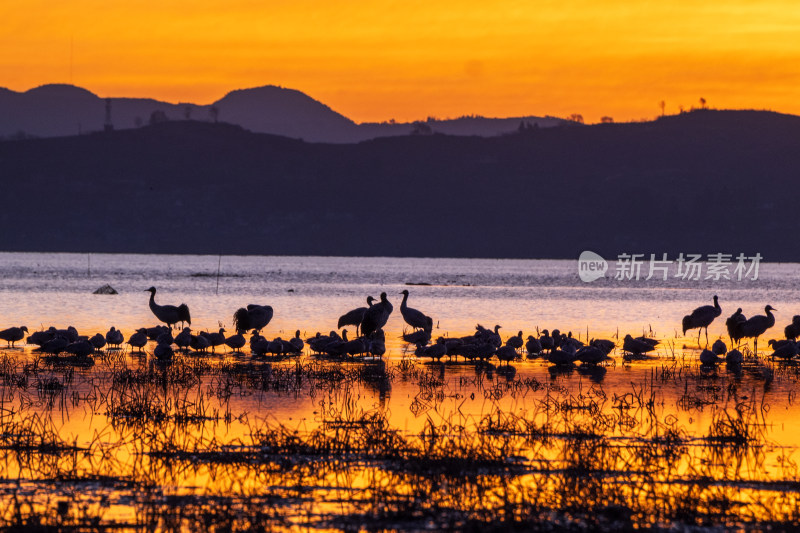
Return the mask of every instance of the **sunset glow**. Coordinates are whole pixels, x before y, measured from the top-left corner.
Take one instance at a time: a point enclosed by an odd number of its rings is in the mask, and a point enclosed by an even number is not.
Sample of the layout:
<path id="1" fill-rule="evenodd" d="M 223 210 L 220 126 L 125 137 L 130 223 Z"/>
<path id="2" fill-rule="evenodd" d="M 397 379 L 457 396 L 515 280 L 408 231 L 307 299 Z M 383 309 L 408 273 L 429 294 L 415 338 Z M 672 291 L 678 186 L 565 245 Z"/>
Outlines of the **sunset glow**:
<path id="1" fill-rule="evenodd" d="M 176 102 L 212 103 L 232 89 L 274 84 L 298 89 L 356 121 L 413 120 L 430 116 L 453 117 L 471 113 L 490 116 L 582 114 L 589 122 L 608 114 L 618 121 L 652 117 L 660 113 L 659 102 L 665 100 L 667 114 L 696 105 L 701 96 L 718 108 L 757 108 L 800 114 L 797 92 L 800 54 L 800 8 L 795 2 L 711 2 L 701 7 L 686 1 L 668 3 L 572 0 L 565 2 L 446 2 L 394 1 L 356 2 L 215 0 L 142 0 L 120 3 L 85 0 L 58 3 L 42 0 L 5 0 L 0 8 L 0 85 L 20 92 L 45 83 L 73 83 L 103 96 L 151 97 Z"/>

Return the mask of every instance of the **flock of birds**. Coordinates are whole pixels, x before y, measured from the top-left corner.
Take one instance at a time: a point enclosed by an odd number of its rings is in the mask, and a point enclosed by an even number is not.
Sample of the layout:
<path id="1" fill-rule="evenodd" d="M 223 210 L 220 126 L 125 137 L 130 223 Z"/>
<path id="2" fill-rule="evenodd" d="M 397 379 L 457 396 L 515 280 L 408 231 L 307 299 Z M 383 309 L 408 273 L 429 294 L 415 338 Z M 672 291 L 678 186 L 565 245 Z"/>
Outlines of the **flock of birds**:
<path id="1" fill-rule="evenodd" d="M 260 334 L 271 321 L 274 314 L 272 306 L 251 304 L 237 310 L 233 316 L 234 335 L 226 336 L 226 330 L 192 332 L 190 311 L 187 305 L 160 305 L 155 302 L 156 288 L 152 287 L 145 291 L 150 293 L 149 306 L 154 316 L 165 325 L 137 329 L 127 340 L 132 349 L 142 352 L 149 342 L 154 341 L 153 356 L 165 362 L 173 358 L 176 350 L 206 352 L 225 345 L 237 353 L 249 342 L 252 355 L 292 356 L 301 354 L 307 345 L 313 353 L 337 358 L 359 356 L 381 357 L 386 350 L 383 328 L 394 310 L 385 292 L 376 300 L 369 295 L 366 306 L 350 310 L 338 319 L 337 330 L 303 339 L 298 329 L 293 338 L 286 340 L 277 337 L 270 340 Z M 469 361 L 488 361 L 494 357 L 507 364 L 526 352 L 529 357 L 542 356 L 555 365 L 571 365 L 577 362 L 594 365 L 605 361 L 617 346 L 611 339 L 594 339 L 585 344 L 568 333 L 546 330 L 523 339 L 522 331 L 503 342 L 498 324 L 491 330 L 477 324 L 474 334 L 461 337 L 440 337 L 432 344 L 433 318 L 408 306 L 409 291 L 403 289 L 400 310 L 403 320 L 413 329 L 403 335 L 403 340 L 416 346 L 415 355 L 439 362 L 446 356 L 450 361 L 460 356 Z M 766 305 L 765 314 L 746 318 L 740 308 L 725 321 L 732 350 L 719 338 L 708 350 L 708 327 L 723 312 L 715 294 L 713 304 L 697 308 L 682 320 L 683 334 L 698 328 L 698 345 L 704 329 L 706 334 L 706 348 L 699 354 L 702 365 L 714 365 L 722 361 L 735 364 L 743 361 L 743 355 L 738 348 L 743 340 L 753 338 L 755 354 L 759 337 L 775 325 L 774 307 Z M 123 334 L 112 326 L 105 335 L 83 336 L 71 325 L 66 329 L 51 328 L 30 334 L 26 340 L 40 352 L 56 355 L 66 353 L 78 357 L 86 357 L 106 347 L 119 349 L 126 342 Z M 800 315 L 796 315 L 784 331 L 786 339 L 769 341 L 773 357 L 791 359 L 800 353 Z M 640 356 L 656 350 L 660 341 L 645 336 L 635 337 L 626 334 L 622 344 L 623 353 Z M 0 330 L 0 338 L 12 347 L 29 333 L 26 326 Z M 355 327 L 356 337 L 349 340 L 347 326 Z"/>

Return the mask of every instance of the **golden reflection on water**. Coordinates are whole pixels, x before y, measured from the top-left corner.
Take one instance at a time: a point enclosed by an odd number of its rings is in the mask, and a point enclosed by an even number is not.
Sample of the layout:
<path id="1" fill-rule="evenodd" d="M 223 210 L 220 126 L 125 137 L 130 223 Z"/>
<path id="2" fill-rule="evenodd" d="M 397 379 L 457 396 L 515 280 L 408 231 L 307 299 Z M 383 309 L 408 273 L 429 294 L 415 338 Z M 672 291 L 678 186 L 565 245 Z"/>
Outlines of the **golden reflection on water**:
<path id="1" fill-rule="evenodd" d="M 469 364 L 429 365 L 406 356 L 397 331 L 389 331 L 386 362 L 320 362 L 307 355 L 297 361 L 252 361 L 249 355 L 184 355 L 170 366 L 152 366 L 151 356 L 121 352 L 95 357 L 91 368 L 52 365 L 28 349 L 2 350 L 2 476 L 7 486 L 0 494 L 7 503 L 14 493 L 46 516 L 59 501 L 70 501 L 67 514 L 129 525 L 168 518 L 163 502 L 209 497 L 244 498 L 253 514 L 269 499 L 273 526 L 315 523 L 323 527 L 341 527 L 336 517 L 368 516 L 402 523 L 402 509 L 428 513 L 434 508 L 481 520 L 491 517 L 525 520 L 551 509 L 616 509 L 641 526 L 655 516 L 667 521 L 684 515 L 727 525 L 738 520 L 794 520 L 798 519 L 796 450 L 800 442 L 793 391 L 800 373 L 797 366 L 750 358 L 740 371 L 722 366 L 709 373 L 696 366 L 696 349 L 661 348 L 657 359 L 625 362 L 618 354 L 604 372 L 579 369 L 556 372 L 543 360 L 517 360 L 513 374 Z M 4 516 L 8 524 L 24 513 L 18 509 Z"/>

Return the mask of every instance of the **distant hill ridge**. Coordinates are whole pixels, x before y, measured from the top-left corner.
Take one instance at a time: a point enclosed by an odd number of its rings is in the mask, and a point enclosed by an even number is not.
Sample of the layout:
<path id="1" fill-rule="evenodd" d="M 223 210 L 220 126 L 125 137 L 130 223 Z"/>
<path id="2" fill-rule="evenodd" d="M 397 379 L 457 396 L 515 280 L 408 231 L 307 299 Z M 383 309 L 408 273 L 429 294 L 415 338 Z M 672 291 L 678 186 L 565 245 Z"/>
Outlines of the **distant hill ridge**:
<path id="1" fill-rule="evenodd" d="M 769 112 L 703 110 L 662 118 L 651 122 L 544 128 L 490 138 L 435 134 L 385 137 L 354 144 L 319 144 L 252 132 L 230 124 L 177 120 L 134 129 L 67 137 L 0 142 L 0 166 L 5 202 L 0 214 L 0 250 L 37 251 L 451 257 L 577 258 L 582 250 L 593 250 L 609 260 L 621 253 L 667 254 L 674 259 L 678 253 L 760 253 L 766 261 L 800 261 L 800 249 L 791 243 L 800 226 L 795 216 L 800 190 L 800 117 Z"/>
<path id="2" fill-rule="evenodd" d="M 111 123 L 115 129 L 130 129 L 160 120 L 178 120 L 219 121 L 241 126 L 253 132 L 280 135 L 312 142 L 351 143 L 386 136 L 407 135 L 420 126 L 410 123 L 370 123 L 358 124 L 298 90 L 269 85 L 255 88 L 234 90 L 209 106 L 184 103 L 173 104 L 145 98 L 111 98 Z M 6 138 L 67 136 L 103 130 L 105 126 L 106 100 L 85 89 L 71 85 L 50 84 L 19 93 L 0 87 L 0 136 Z M 529 116 L 498 119 L 477 117 L 426 122 L 433 132 L 460 135 L 492 136 L 512 132 L 523 122 L 548 127 L 562 124 L 562 119 Z"/>

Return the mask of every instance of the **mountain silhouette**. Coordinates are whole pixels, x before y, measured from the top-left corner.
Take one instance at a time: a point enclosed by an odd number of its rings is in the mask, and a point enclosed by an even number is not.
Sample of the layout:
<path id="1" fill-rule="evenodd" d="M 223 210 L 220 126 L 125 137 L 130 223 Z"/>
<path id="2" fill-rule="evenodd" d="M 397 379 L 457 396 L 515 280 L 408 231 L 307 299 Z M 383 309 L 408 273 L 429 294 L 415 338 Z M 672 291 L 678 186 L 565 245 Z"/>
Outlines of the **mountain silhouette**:
<path id="1" fill-rule="evenodd" d="M 800 185 L 799 117 L 768 112 L 703 110 L 641 123 L 543 128 L 490 138 L 438 135 L 391 136 L 354 144 L 320 144 L 253 132 L 228 124 L 177 120 L 134 129 L 69 137 L 0 141 L 0 175 L 4 176 L 4 208 L 0 213 L 0 250 L 39 251 L 246 254 L 286 254 L 552 258 L 575 258 L 586 248 L 612 258 L 621 253 L 731 253 L 762 254 L 767 261 L 800 261 L 800 251 L 781 238 L 797 231 L 794 216 Z"/>
<path id="2" fill-rule="evenodd" d="M 274 86 L 234 90 L 211 105 L 184 103 L 173 104 L 145 98 L 110 98 L 111 123 L 116 130 L 138 128 L 158 120 L 186 120 L 227 122 L 257 133 L 267 133 L 315 142 L 352 143 L 385 136 L 406 135 L 418 127 L 409 123 L 374 123 L 358 124 L 300 91 Z M 105 126 L 107 100 L 79 87 L 52 83 L 20 93 L 0 88 L 0 137 L 11 138 L 68 136 L 101 131 Z M 564 120 L 550 117 L 518 117 L 502 119 L 473 117 L 451 120 L 431 120 L 426 123 L 433 132 L 463 135 L 491 136 L 512 132 L 523 122 L 545 127 L 560 125 Z"/>
<path id="3" fill-rule="evenodd" d="M 221 118 L 226 122 L 238 125 L 251 131 L 268 133 L 295 138 L 307 138 L 313 141 L 328 139 L 338 139 L 342 142 L 353 142 L 361 139 L 358 133 L 358 126 L 352 121 L 299 91 L 272 86 L 266 86 L 250 89 L 232 91 L 214 104 L 220 111 Z"/>

